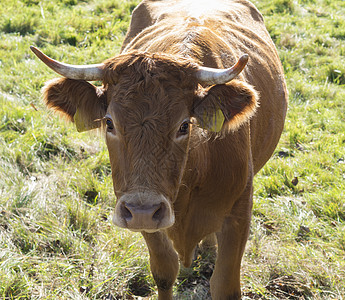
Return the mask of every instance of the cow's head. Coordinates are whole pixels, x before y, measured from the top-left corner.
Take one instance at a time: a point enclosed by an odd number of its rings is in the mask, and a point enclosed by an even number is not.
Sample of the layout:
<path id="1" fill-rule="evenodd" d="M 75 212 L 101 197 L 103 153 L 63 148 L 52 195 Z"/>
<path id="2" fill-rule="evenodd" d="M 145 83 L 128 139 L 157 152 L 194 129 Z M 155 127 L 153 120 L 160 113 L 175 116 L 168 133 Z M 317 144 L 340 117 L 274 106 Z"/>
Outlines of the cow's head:
<path id="1" fill-rule="evenodd" d="M 256 108 L 256 94 L 253 88 L 245 83 L 231 80 L 241 72 L 247 61 L 247 56 L 243 56 L 233 68 L 222 70 L 200 67 L 189 60 L 161 54 L 152 54 L 135 52 L 121 55 L 106 61 L 102 64 L 89 66 L 76 66 L 68 65 L 52 60 L 37 49 L 31 48 L 40 59 L 64 78 L 55 79 L 47 83 L 42 93 L 47 106 L 59 111 L 76 124 L 78 130 L 83 131 L 99 127 L 104 129 L 110 158 L 114 188 L 117 199 L 113 221 L 118 226 L 136 231 L 154 231 L 172 226 L 175 220 L 173 205 L 182 182 L 190 145 L 191 138 L 200 137 L 201 133 L 234 131 L 252 116 Z M 98 88 L 86 81 L 101 80 L 104 86 Z"/>

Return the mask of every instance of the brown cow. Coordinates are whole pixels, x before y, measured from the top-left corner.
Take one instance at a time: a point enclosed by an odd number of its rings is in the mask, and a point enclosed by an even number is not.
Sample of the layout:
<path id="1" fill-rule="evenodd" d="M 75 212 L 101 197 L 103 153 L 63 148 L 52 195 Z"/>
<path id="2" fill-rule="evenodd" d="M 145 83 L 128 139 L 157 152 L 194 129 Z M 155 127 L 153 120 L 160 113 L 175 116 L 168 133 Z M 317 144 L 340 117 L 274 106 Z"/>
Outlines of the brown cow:
<path id="1" fill-rule="evenodd" d="M 130 27 L 124 42 L 121 54 L 98 65 L 76 66 L 60 63 L 49 58 L 32 46 L 32 49 L 41 60 L 65 78 L 51 80 L 44 88 L 44 100 L 48 106 L 61 112 L 77 125 L 79 131 L 103 126 L 110 158 L 114 188 L 117 199 L 113 221 L 118 226 L 142 233 L 148 246 L 152 273 L 158 287 L 159 299 L 172 299 L 172 287 L 179 269 L 179 258 L 186 267 L 191 264 L 194 249 L 204 237 L 216 236 L 218 244 L 216 265 L 211 280 L 211 294 L 213 299 L 240 299 L 240 265 L 249 231 L 252 205 L 253 177 L 272 155 L 282 132 L 287 106 L 287 93 L 281 64 L 274 45 L 264 25 L 262 16 L 252 4 L 245 0 L 213 0 L 211 4 L 204 0 L 144 0 L 134 11 Z M 86 81 L 103 80 L 103 87 L 96 87 Z"/>

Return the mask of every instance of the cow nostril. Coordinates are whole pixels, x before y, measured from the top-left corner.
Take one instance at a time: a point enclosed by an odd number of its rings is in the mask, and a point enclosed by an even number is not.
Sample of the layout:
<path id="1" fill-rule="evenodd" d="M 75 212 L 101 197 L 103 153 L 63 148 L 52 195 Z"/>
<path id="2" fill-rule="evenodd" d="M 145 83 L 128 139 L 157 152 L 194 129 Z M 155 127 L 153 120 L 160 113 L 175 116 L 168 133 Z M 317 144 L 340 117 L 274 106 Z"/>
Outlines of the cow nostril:
<path id="1" fill-rule="evenodd" d="M 121 205 L 121 213 L 123 217 L 127 222 L 130 221 L 133 217 L 132 213 L 131 213 L 130 209 L 127 208 L 125 204 Z"/>
<path id="2" fill-rule="evenodd" d="M 165 210 L 166 209 L 164 203 L 161 203 L 156 210 L 153 215 L 152 218 L 155 221 L 160 221 L 164 218 Z"/>

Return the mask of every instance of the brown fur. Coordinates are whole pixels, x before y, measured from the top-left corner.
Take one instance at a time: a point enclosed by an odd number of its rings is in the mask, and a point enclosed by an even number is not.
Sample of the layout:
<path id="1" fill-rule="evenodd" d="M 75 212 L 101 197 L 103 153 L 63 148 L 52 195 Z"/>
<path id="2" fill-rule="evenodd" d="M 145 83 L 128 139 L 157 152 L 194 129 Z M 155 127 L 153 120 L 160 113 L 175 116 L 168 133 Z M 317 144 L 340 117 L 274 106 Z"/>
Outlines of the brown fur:
<path id="1" fill-rule="evenodd" d="M 211 279 L 211 293 L 213 299 L 240 299 L 240 265 L 249 231 L 252 203 L 253 177 L 271 156 L 278 142 L 283 127 L 287 105 L 287 93 L 281 65 L 276 50 L 265 28 L 261 15 L 251 3 L 245 0 L 214 0 L 211 5 L 205 0 L 195 1 L 187 0 L 165 1 L 145 0 L 134 10 L 132 21 L 123 45 L 122 54 L 105 61 L 104 87 L 99 89 L 83 81 L 60 79 L 48 83 L 44 90 L 44 98 L 48 106 L 63 112 L 72 121 L 77 109 L 87 127 L 106 115 L 114 121 L 114 128 L 106 134 L 115 192 L 118 199 L 115 214 L 120 213 L 119 204 L 127 194 L 136 199 L 135 205 L 151 205 L 156 198 L 168 200 L 175 219 L 173 225 L 155 232 L 143 232 L 150 254 L 151 269 L 158 287 L 159 299 L 172 299 L 172 286 L 178 273 L 178 256 L 187 267 L 191 262 L 194 248 L 204 237 L 217 233 L 218 255 L 214 273 Z M 248 65 L 236 80 L 223 85 L 200 86 L 194 76 L 198 64 L 218 68 L 230 67 L 242 53 L 247 53 L 250 58 Z M 221 134 L 200 128 L 198 124 L 206 124 L 220 108 L 225 118 Z M 179 128 L 187 117 L 192 123 L 187 138 L 179 138 Z"/>
<path id="2" fill-rule="evenodd" d="M 47 82 L 42 91 L 44 100 L 47 106 L 59 112 L 70 121 L 74 121 L 73 117 L 78 109 L 86 126 L 94 128 L 100 126 L 100 122 L 97 120 L 103 117 L 106 111 L 107 106 L 106 103 L 106 97 L 103 89 L 94 86 L 88 82 L 63 78 L 58 78 Z"/>

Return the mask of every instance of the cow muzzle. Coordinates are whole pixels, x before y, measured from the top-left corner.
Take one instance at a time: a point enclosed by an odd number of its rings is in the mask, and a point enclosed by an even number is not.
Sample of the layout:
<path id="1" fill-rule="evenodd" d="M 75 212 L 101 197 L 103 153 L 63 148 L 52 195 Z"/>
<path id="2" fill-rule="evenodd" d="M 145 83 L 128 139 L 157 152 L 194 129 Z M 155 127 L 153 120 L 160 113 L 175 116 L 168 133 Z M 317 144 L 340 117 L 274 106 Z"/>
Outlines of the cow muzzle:
<path id="1" fill-rule="evenodd" d="M 175 217 L 170 202 L 163 195 L 150 192 L 136 192 L 123 195 L 117 202 L 113 218 L 113 223 L 118 226 L 124 228 L 134 231 L 142 231 L 153 232 L 158 230 L 167 228 L 173 225 L 175 221 Z"/>

